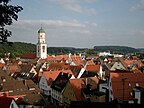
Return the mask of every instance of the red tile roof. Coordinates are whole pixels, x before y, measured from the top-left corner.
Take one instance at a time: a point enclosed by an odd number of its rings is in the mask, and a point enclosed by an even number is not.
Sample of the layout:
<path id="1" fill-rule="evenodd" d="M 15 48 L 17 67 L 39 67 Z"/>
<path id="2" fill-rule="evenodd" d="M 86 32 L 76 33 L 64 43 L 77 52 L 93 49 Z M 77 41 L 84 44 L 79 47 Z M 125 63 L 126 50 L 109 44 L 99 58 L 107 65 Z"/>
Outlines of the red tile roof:
<path id="1" fill-rule="evenodd" d="M 94 60 L 89 60 L 87 64 L 88 65 L 94 65 L 96 64 L 92 61 Z"/>
<path id="2" fill-rule="evenodd" d="M 87 65 L 86 68 L 87 71 L 95 72 L 99 72 L 100 70 L 100 65 Z"/>
<path id="3" fill-rule="evenodd" d="M 57 55 L 55 60 L 62 61 L 66 61 L 68 57 L 67 55 Z"/>
<path id="4" fill-rule="evenodd" d="M 126 60 L 124 61 L 127 65 L 131 65 L 133 61 L 134 60 Z"/>
<path id="5" fill-rule="evenodd" d="M 65 70 L 69 69 L 70 65 L 69 64 L 61 63 L 51 62 L 49 65 L 48 71 L 49 70 L 54 70 L 52 71 L 57 70 Z"/>
<path id="6" fill-rule="evenodd" d="M 4 63 L 0 63 L 0 67 L 3 67 L 5 64 Z"/>
<path id="7" fill-rule="evenodd" d="M 26 59 L 35 59 L 36 58 L 36 54 L 34 53 L 23 53 L 25 54 L 21 55 L 21 58 Z"/>
<path id="8" fill-rule="evenodd" d="M 83 60 L 81 60 L 83 59 L 79 56 L 72 55 L 71 58 L 73 62 L 77 65 L 81 65 Z"/>
<path id="9" fill-rule="evenodd" d="M 125 63 L 128 65 L 132 65 L 134 63 L 139 67 L 140 67 L 144 66 L 144 64 L 140 61 L 142 60 L 125 60 Z"/>
<path id="10" fill-rule="evenodd" d="M 86 88 L 86 83 L 91 85 L 92 85 L 92 89 L 96 89 L 99 81 L 97 77 L 89 77 L 88 79 L 87 77 L 87 82 L 86 82 L 86 78 L 72 79 L 69 80 L 70 83 L 73 90 L 75 94 L 75 96 L 78 102 L 79 101 L 83 101 L 84 100 L 84 96 L 82 92 L 82 89 L 85 88 Z"/>
<path id="11" fill-rule="evenodd" d="M 56 57 L 55 55 L 50 55 L 52 56 L 48 55 L 47 58 L 48 61 L 54 61 Z"/>
<path id="12" fill-rule="evenodd" d="M 52 84 L 52 80 L 53 81 L 56 79 L 60 72 L 72 74 L 71 70 L 61 70 L 59 71 L 44 71 L 45 78 L 47 79 L 48 85 L 51 85 Z"/>
<path id="13" fill-rule="evenodd" d="M 144 89 L 144 82 L 143 84 L 144 80 L 144 74 L 142 73 L 136 73 L 138 74 L 134 73 L 110 73 L 110 77 L 112 82 L 113 95 L 115 99 L 118 98 L 116 99 L 126 100 L 130 100 L 134 98 L 130 95 L 130 94 L 133 89 L 136 85 L 137 82 L 141 87 L 143 87 Z"/>
<path id="14" fill-rule="evenodd" d="M 76 79 L 77 77 L 78 76 L 80 71 L 81 71 L 82 67 L 83 66 L 75 66 L 71 65 L 70 68 L 70 69 L 75 77 Z"/>

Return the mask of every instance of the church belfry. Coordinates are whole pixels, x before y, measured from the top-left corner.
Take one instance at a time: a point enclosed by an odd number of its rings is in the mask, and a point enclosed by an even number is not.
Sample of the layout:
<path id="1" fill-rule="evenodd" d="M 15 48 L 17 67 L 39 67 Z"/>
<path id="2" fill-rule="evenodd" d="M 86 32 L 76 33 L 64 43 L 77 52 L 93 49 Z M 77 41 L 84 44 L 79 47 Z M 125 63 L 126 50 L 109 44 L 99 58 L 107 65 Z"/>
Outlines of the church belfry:
<path id="1" fill-rule="evenodd" d="M 38 39 L 36 53 L 37 51 L 37 57 L 39 57 L 43 59 L 47 58 L 47 44 L 45 42 L 45 32 L 43 28 L 41 27 L 38 32 Z"/>

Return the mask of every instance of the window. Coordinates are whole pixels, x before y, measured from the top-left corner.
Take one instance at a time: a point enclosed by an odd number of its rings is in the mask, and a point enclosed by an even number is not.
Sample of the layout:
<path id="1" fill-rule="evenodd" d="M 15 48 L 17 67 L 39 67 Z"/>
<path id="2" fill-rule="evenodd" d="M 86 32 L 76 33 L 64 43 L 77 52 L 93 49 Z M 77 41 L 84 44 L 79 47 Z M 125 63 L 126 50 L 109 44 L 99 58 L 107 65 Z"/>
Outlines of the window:
<path id="1" fill-rule="evenodd" d="M 42 46 L 42 49 L 44 53 L 45 51 L 45 46 Z"/>
<path id="2" fill-rule="evenodd" d="M 111 94 L 113 94 L 112 90 L 111 89 Z"/>
<path id="3" fill-rule="evenodd" d="M 109 99 L 112 101 L 112 98 Z"/>
<path id="4" fill-rule="evenodd" d="M 128 86 L 131 87 L 131 83 L 128 83 Z"/>
<path id="5" fill-rule="evenodd" d="M 14 108 L 14 104 L 12 103 L 10 108 Z"/>
<path id="6" fill-rule="evenodd" d="M 9 90 L 9 93 L 13 92 L 13 90 Z"/>
<path id="7" fill-rule="evenodd" d="M 133 96 L 133 94 L 134 93 L 130 92 L 130 95 Z"/>
<path id="8" fill-rule="evenodd" d="M 137 84 L 136 82 L 136 86 L 139 86 L 138 82 Z"/>

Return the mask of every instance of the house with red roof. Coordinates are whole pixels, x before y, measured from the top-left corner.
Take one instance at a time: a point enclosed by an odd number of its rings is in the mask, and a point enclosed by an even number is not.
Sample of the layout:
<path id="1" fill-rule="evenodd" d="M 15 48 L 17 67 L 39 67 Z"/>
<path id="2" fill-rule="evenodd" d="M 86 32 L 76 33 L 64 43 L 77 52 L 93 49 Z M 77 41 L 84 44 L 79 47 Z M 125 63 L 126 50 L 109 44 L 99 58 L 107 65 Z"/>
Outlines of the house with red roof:
<path id="1" fill-rule="evenodd" d="M 107 66 L 111 66 L 109 67 L 111 71 L 120 70 L 128 70 L 128 65 L 125 63 L 123 58 L 119 57 L 118 58 L 114 58 L 116 59 L 112 61 L 114 62 L 110 63 L 111 64 Z"/>
<path id="2" fill-rule="evenodd" d="M 50 62 L 48 65 L 48 68 L 46 68 L 50 71 L 64 70 L 68 70 L 70 67 L 70 65 L 65 63 L 54 62 Z"/>
<path id="3" fill-rule="evenodd" d="M 82 65 L 82 61 L 83 61 L 82 57 L 78 55 L 71 55 L 71 53 L 70 53 L 66 61 L 66 63 L 71 64 L 69 65 L 79 66 L 77 65 Z"/>
<path id="4" fill-rule="evenodd" d="M 20 60 L 23 62 L 29 62 L 34 60 L 38 57 L 36 57 L 36 53 L 25 53 L 21 55 Z"/>
<path id="5" fill-rule="evenodd" d="M 144 82 L 143 84 L 144 78 L 144 74 L 142 73 L 112 73 L 111 71 L 110 76 L 109 84 L 110 88 L 109 95 L 110 100 L 114 100 L 116 99 L 123 102 L 131 103 L 138 102 L 136 103 L 140 104 L 144 102 L 143 98 L 144 94 L 143 95 L 144 91 L 143 92 L 144 88 Z"/>
<path id="6" fill-rule="evenodd" d="M 51 89 L 51 101 L 53 104 L 62 106 L 62 100 L 63 90 L 64 90 L 66 85 L 70 78 L 71 78 L 72 74 L 60 72 L 56 79 L 52 82 Z"/>
<path id="7" fill-rule="evenodd" d="M 10 63 L 11 64 L 8 64 L 4 66 L 3 65 L 3 70 L 9 75 L 16 73 L 14 72 L 19 72 L 20 74 L 21 68 L 18 64 L 14 64 Z"/>
<path id="8" fill-rule="evenodd" d="M 63 92 L 63 104 L 64 106 L 68 106 L 70 105 L 72 101 L 83 101 L 98 102 L 105 102 L 105 95 L 104 93 L 97 90 L 99 81 L 97 77 L 90 77 L 86 78 L 72 79 L 69 79 L 68 83 L 67 83 L 65 88 Z"/>
<path id="9" fill-rule="evenodd" d="M 63 73 L 67 73 L 71 75 L 71 78 L 75 77 L 74 76 L 71 70 L 59 70 L 55 71 L 46 71 L 42 72 L 42 75 L 39 82 L 39 87 L 43 95 L 47 96 L 50 102 L 50 100 L 52 89 L 51 88 L 52 82 L 56 80 L 57 76 L 62 72 Z"/>
<path id="10" fill-rule="evenodd" d="M 21 69 L 19 77 L 17 78 L 18 80 L 25 79 L 34 79 L 36 76 L 37 75 L 37 71 L 35 70 L 35 66 L 31 64 L 23 64 L 22 66 L 21 64 Z"/>
<path id="11" fill-rule="evenodd" d="M 88 65 L 88 61 L 84 67 L 83 67 L 79 73 L 77 78 L 87 77 L 100 76 L 100 65 Z"/>
<path id="12" fill-rule="evenodd" d="M 130 70 L 139 70 L 144 67 L 144 65 L 141 60 L 137 60 L 133 59 L 135 60 L 125 60 L 125 62 L 128 66 Z"/>

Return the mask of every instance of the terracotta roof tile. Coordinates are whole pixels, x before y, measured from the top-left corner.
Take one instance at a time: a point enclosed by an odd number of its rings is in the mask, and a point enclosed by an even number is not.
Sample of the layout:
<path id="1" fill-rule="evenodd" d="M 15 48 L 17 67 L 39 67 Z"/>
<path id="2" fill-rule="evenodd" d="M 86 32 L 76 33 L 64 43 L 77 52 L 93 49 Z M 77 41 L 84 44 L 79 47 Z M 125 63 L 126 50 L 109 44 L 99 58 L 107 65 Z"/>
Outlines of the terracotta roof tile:
<path id="1" fill-rule="evenodd" d="M 141 60 L 125 60 L 125 63 L 128 65 L 136 64 L 138 67 L 138 68 L 144 66 L 144 65 Z"/>
<path id="2" fill-rule="evenodd" d="M 133 70 L 134 73 L 143 73 L 139 70 Z"/>
<path id="3" fill-rule="evenodd" d="M 73 62 L 77 65 L 81 65 L 83 60 L 82 59 L 80 56 L 76 56 L 72 55 L 71 58 Z"/>
<path id="4" fill-rule="evenodd" d="M 60 72 L 72 74 L 71 70 L 61 70 L 59 71 L 44 71 L 45 78 L 47 79 L 48 85 L 51 85 L 52 84 L 52 80 L 53 81 L 56 79 Z"/>
<path id="5" fill-rule="evenodd" d="M 51 55 L 47 56 L 47 60 L 50 61 L 54 61 L 56 57 L 57 56 L 53 55 L 49 56 Z"/>
<path id="6" fill-rule="evenodd" d="M 0 67 L 3 67 L 5 64 L 4 63 L 0 63 Z"/>
<path id="7" fill-rule="evenodd" d="M 131 65 L 133 61 L 134 60 L 126 60 L 124 61 L 127 65 Z"/>
<path id="8" fill-rule="evenodd" d="M 34 53 L 23 53 L 25 54 L 21 55 L 21 58 L 26 59 L 35 59 L 36 58 L 36 54 Z"/>
<path id="9" fill-rule="evenodd" d="M 78 102 L 79 101 L 83 101 L 84 99 L 84 97 L 82 91 L 83 88 L 86 88 L 86 83 L 92 85 L 92 89 L 96 89 L 98 84 L 98 80 L 99 81 L 97 77 L 88 77 L 86 81 L 86 78 L 72 79 L 69 80 L 70 83 L 73 90 L 75 94 L 75 96 Z"/>
<path id="10" fill-rule="evenodd" d="M 83 66 L 72 66 L 71 64 L 70 69 L 75 77 L 76 79 L 77 77 L 78 76 L 80 71 L 81 71 L 82 67 Z"/>
<path id="11" fill-rule="evenodd" d="M 95 72 L 99 72 L 100 70 L 100 65 L 87 65 L 86 68 L 87 71 Z"/>
<path id="12" fill-rule="evenodd" d="M 144 74 L 142 73 L 136 73 L 138 74 L 134 73 L 110 73 L 110 77 L 112 81 L 112 85 L 113 93 L 114 98 L 120 99 L 129 100 L 133 99 L 133 98 L 130 94 L 134 87 L 135 87 L 137 83 L 142 87 L 144 88 L 144 82 L 143 84 L 144 80 Z M 123 96 L 124 94 L 124 98 Z"/>
<path id="13" fill-rule="evenodd" d="M 62 61 L 66 61 L 68 57 L 67 55 L 57 55 L 55 60 Z"/>
<path id="14" fill-rule="evenodd" d="M 69 69 L 70 65 L 68 64 L 63 63 L 51 62 L 49 65 L 48 70 L 65 70 Z"/>
<path id="15" fill-rule="evenodd" d="M 93 60 L 89 60 L 87 64 L 88 65 L 95 65 L 94 61 Z"/>

